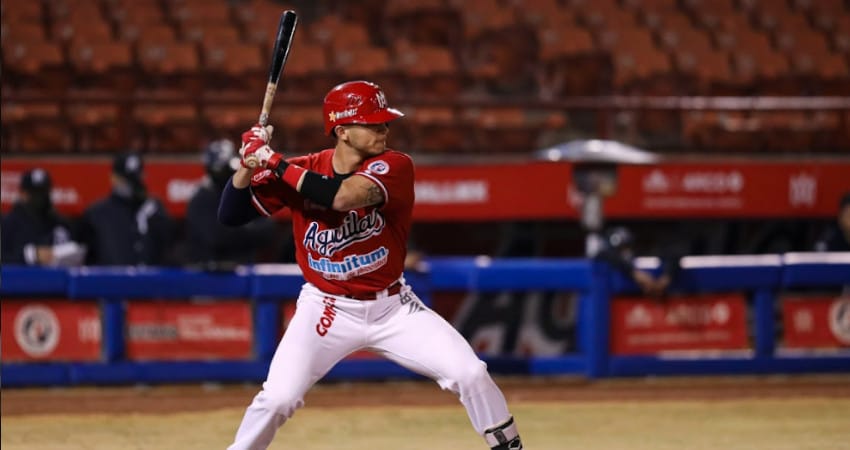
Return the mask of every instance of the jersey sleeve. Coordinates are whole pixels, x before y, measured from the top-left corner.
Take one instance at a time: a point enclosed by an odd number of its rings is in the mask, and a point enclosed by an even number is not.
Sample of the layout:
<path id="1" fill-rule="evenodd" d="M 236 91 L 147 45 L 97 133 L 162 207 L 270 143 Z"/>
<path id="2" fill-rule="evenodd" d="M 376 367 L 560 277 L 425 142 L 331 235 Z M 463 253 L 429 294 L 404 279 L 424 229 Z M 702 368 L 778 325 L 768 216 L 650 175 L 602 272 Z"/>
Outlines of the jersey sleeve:
<path id="1" fill-rule="evenodd" d="M 271 216 L 288 205 L 287 200 L 289 196 L 287 192 L 292 190 L 269 169 L 256 172 L 252 177 L 250 186 L 251 192 L 251 201 L 255 209 L 262 215 L 267 216 Z"/>
<path id="2" fill-rule="evenodd" d="M 383 208 L 411 207 L 414 200 L 414 166 L 410 157 L 403 153 L 395 151 L 388 151 L 365 162 L 363 166 L 354 174 L 366 177 L 375 182 L 383 191 L 385 200 Z"/>

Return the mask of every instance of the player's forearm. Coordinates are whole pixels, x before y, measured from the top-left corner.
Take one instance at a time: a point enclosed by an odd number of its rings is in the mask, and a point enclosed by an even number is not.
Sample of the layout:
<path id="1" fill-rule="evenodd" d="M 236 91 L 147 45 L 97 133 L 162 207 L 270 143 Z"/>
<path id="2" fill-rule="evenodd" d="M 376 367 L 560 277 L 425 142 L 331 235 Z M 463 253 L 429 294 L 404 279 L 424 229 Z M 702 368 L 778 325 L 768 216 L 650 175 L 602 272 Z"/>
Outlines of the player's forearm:
<path id="1" fill-rule="evenodd" d="M 246 188 L 250 185 L 252 176 L 255 170 L 243 167 L 239 167 L 232 177 L 231 182 L 235 188 L 240 189 Z"/>
<path id="2" fill-rule="evenodd" d="M 238 182 L 235 175 L 231 182 L 226 184 L 221 197 L 218 210 L 218 219 L 220 223 L 230 226 L 237 226 L 242 225 L 261 216 L 253 206 L 251 202 L 251 193 L 249 187 L 237 188 Z"/>

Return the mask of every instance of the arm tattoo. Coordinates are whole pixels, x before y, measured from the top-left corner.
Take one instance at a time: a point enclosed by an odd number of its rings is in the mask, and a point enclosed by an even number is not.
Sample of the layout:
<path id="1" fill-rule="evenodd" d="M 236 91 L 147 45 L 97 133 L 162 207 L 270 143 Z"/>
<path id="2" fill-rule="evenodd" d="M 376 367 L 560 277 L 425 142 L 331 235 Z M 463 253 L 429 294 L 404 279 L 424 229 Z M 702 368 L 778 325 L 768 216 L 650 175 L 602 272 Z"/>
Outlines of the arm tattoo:
<path id="1" fill-rule="evenodd" d="M 380 203 L 384 201 L 384 197 L 383 192 L 377 185 L 373 183 L 369 183 L 366 194 L 366 201 L 367 205 L 372 205 Z"/>

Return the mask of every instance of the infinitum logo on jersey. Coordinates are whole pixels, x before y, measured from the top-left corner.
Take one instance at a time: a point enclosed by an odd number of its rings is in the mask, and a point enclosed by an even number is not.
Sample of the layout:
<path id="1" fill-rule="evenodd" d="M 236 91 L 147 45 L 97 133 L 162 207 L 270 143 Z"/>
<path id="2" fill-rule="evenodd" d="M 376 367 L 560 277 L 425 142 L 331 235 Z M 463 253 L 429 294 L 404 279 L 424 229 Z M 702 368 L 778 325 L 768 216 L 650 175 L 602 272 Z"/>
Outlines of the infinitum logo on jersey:
<path id="1" fill-rule="evenodd" d="M 315 251 L 324 256 L 331 256 L 336 252 L 356 242 L 363 241 L 374 235 L 380 234 L 386 224 L 383 217 L 377 210 L 373 210 L 364 217 L 359 217 L 356 211 L 350 211 L 339 227 L 330 229 L 320 230 L 318 222 L 311 222 L 307 228 L 303 242 L 306 249 Z"/>

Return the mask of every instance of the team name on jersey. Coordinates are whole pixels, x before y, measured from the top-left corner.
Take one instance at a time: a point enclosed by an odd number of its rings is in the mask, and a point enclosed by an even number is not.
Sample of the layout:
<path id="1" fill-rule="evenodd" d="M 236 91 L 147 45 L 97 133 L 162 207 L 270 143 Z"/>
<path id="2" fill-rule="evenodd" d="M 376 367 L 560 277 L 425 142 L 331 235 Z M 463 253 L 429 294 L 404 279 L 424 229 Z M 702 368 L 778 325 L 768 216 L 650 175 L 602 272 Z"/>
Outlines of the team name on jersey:
<path id="1" fill-rule="evenodd" d="M 311 222 L 307 228 L 303 241 L 303 245 L 306 249 L 314 251 L 324 256 L 330 256 L 354 243 L 366 240 L 372 236 L 380 234 L 386 224 L 383 217 L 377 210 L 373 210 L 368 214 L 360 218 L 355 211 L 350 211 L 339 227 L 320 230 L 318 222 Z"/>

